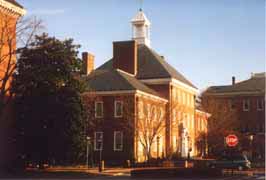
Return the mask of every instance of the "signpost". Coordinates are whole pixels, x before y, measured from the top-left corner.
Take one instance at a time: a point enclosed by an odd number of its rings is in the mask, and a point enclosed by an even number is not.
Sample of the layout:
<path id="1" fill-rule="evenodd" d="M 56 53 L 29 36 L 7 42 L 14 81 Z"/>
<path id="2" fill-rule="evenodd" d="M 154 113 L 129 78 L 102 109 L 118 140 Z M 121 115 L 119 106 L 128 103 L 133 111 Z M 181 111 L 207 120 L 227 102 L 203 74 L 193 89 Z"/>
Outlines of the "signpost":
<path id="1" fill-rule="evenodd" d="M 236 135 L 232 134 L 231 134 L 227 136 L 226 139 L 226 143 L 228 147 L 235 147 L 238 143 L 238 139 Z"/>
<path id="2" fill-rule="evenodd" d="M 225 140 L 228 147 L 230 147 L 230 152 L 232 160 L 232 164 L 233 163 L 232 152 L 232 148 L 236 146 L 238 143 L 238 137 L 236 135 L 232 134 L 231 134 L 227 136 L 226 136 Z M 231 169 L 231 173 L 233 176 L 233 169 Z"/>

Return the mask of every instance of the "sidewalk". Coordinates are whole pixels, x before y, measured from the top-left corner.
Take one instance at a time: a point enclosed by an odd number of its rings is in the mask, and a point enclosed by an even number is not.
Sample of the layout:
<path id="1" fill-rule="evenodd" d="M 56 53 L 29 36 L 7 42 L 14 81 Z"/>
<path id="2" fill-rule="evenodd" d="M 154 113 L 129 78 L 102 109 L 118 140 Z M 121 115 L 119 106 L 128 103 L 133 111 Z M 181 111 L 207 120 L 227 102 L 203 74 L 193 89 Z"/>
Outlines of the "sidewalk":
<path id="1" fill-rule="evenodd" d="M 78 166 L 80 167 L 54 167 L 46 169 L 43 171 L 50 172 L 74 172 L 87 173 L 88 175 L 97 176 L 114 176 L 129 177 L 131 174 L 131 170 L 138 169 L 157 169 L 155 168 L 147 168 L 149 167 L 143 168 L 121 168 L 123 167 L 117 168 L 105 168 L 104 171 L 100 172 L 99 172 L 97 167 L 93 168 L 89 168 Z M 259 175 L 264 175 L 265 177 L 265 169 L 261 168 L 259 169 L 253 169 L 245 171 L 240 171 L 234 170 L 233 173 L 235 175 L 254 176 Z M 231 171 L 229 170 L 224 170 L 225 174 L 231 174 Z M 164 169 L 161 167 L 156 167 L 159 169 Z"/>
<path id="2" fill-rule="evenodd" d="M 130 176 L 131 168 L 105 168 L 104 171 L 100 172 L 99 172 L 98 168 L 94 168 L 78 167 L 53 167 L 45 170 L 45 171 L 52 172 L 81 172 L 86 173 L 97 176 Z"/>

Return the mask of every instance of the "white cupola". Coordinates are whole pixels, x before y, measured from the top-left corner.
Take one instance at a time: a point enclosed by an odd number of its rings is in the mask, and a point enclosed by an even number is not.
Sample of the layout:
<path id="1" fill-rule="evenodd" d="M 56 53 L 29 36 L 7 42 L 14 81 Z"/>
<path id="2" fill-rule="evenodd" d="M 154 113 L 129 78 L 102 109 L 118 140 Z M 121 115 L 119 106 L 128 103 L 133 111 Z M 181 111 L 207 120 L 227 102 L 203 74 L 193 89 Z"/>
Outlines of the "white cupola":
<path id="1" fill-rule="evenodd" d="M 144 44 L 150 47 L 150 26 L 151 24 L 147 17 L 145 15 L 141 8 L 136 15 L 131 21 L 132 27 L 132 39 L 137 41 L 138 44 Z"/>

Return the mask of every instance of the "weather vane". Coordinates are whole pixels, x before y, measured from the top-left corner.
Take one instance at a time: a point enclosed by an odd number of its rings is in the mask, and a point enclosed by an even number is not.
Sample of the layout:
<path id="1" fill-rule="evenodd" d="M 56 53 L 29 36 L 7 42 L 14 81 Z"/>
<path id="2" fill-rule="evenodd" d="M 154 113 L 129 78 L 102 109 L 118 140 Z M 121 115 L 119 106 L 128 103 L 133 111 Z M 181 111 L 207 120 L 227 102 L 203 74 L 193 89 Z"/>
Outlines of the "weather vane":
<path id="1" fill-rule="evenodd" d="M 139 0 L 140 5 L 140 9 L 138 10 L 142 11 L 143 5 L 143 0 Z"/>

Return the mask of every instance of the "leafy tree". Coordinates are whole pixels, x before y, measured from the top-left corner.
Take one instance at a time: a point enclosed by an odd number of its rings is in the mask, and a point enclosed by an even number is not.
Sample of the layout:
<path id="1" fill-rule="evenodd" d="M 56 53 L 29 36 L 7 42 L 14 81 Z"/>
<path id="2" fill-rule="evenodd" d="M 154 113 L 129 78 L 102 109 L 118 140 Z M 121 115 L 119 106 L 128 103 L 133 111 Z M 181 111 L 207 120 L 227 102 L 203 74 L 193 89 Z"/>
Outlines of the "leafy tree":
<path id="1" fill-rule="evenodd" d="M 21 54 L 17 64 L 18 68 L 14 83 L 14 92 L 16 95 L 16 108 L 18 136 L 17 139 L 20 144 L 20 155 L 30 161 L 34 161 L 42 164 L 45 161 L 49 160 L 58 164 L 62 164 L 77 163 L 83 160 L 86 145 L 85 140 L 85 125 L 84 110 L 81 101 L 80 93 L 82 92 L 83 86 L 80 81 L 76 78 L 76 74 L 79 74 L 81 60 L 77 57 L 79 45 L 75 45 L 72 39 L 67 39 L 62 41 L 53 37 L 49 37 L 47 33 L 35 37 L 35 41 L 27 47 L 21 49 Z"/>

